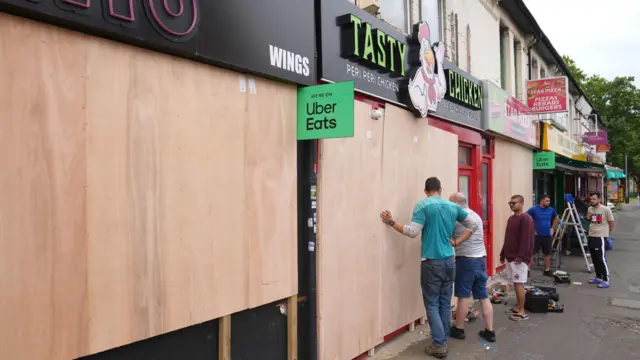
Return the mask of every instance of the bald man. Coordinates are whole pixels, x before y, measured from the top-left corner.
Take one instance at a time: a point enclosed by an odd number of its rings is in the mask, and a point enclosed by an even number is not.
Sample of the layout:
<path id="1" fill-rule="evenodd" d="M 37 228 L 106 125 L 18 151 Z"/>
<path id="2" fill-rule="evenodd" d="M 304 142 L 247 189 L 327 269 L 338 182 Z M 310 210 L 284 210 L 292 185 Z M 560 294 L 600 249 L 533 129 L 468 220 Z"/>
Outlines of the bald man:
<path id="1" fill-rule="evenodd" d="M 456 268 L 455 287 L 455 295 L 458 299 L 456 311 L 456 318 L 455 325 L 451 327 L 450 336 L 456 339 L 465 339 L 464 324 L 469 308 L 470 297 L 480 302 L 485 325 L 485 329 L 479 332 L 480 336 L 490 342 L 496 342 L 496 336 L 493 327 L 493 309 L 488 295 L 487 286 L 486 256 L 487 254 L 483 237 L 483 222 L 480 216 L 469 208 L 467 198 L 460 192 L 452 194 L 448 200 L 459 205 L 468 213 L 470 218 L 477 224 L 474 231 L 470 231 L 460 223 L 456 223 L 453 238 L 451 242 L 455 249 Z"/>

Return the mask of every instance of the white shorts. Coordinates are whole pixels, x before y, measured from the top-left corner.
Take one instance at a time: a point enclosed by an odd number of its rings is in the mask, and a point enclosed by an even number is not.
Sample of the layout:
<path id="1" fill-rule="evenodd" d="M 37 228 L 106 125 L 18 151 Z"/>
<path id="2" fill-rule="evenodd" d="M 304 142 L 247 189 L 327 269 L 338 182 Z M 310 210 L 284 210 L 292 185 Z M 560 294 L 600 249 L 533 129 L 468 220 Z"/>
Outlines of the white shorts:
<path id="1" fill-rule="evenodd" d="M 526 283 L 528 279 L 528 273 L 529 269 L 526 263 L 522 262 L 518 264 L 514 262 L 507 262 L 506 267 L 506 272 L 508 280 L 515 283 Z"/>

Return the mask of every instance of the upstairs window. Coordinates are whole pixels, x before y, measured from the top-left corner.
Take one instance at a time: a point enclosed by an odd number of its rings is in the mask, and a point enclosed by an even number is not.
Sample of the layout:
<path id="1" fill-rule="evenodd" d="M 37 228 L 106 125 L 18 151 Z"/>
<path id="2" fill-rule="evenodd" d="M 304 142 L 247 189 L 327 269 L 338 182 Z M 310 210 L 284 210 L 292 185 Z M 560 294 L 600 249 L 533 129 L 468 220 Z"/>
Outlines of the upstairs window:
<path id="1" fill-rule="evenodd" d="M 409 0 L 380 0 L 379 3 L 380 8 L 379 11 L 382 20 L 392 25 L 403 32 L 408 33 L 409 31 Z"/>

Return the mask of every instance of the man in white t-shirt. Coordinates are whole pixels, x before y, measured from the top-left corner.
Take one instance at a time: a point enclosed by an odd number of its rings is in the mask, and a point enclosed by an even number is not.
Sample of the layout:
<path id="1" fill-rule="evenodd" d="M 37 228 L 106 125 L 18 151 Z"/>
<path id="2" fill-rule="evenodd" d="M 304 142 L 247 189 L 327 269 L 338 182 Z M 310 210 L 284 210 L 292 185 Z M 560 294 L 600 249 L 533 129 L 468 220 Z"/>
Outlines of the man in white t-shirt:
<path id="1" fill-rule="evenodd" d="M 478 334 L 489 342 L 496 342 L 496 337 L 493 327 L 493 308 L 488 295 L 487 286 L 488 275 L 486 269 L 486 250 L 484 240 L 483 222 L 480 216 L 468 207 L 468 201 L 462 193 L 455 193 L 450 196 L 449 200 L 459 205 L 468 213 L 470 218 L 476 223 L 475 231 L 471 232 L 464 226 L 459 223 L 456 224 L 454 236 L 451 242 L 455 249 L 456 269 L 455 286 L 455 295 L 458 299 L 456 311 L 456 323 L 451 328 L 451 337 L 463 340 L 466 336 L 463 328 L 468 309 L 469 301 L 471 297 L 480 302 L 485 325 L 485 329 Z"/>
<path id="2" fill-rule="evenodd" d="M 609 268 L 606 259 L 606 246 L 610 233 L 614 229 L 615 221 L 611 210 L 600 202 L 600 193 L 590 193 L 590 206 L 587 213 L 587 218 L 590 223 L 588 238 L 588 247 L 591 255 L 596 275 L 589 283 L 598 285 L 598 288 L 610 288 Z"/>

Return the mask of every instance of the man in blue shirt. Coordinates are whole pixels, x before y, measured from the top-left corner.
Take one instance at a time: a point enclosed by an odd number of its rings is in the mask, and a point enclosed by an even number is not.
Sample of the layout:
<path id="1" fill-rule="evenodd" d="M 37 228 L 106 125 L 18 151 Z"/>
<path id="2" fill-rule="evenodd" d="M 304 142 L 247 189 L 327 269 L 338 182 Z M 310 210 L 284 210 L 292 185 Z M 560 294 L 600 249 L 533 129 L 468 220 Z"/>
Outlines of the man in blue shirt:
<path id="1" fill-rule="evenodd" d="M 534 255 L 537 254 L 541 249 L 544 256 L 545 271 L 544 271 L 543 275 L 548 276 L 552 276 L 551 269 L 550 271 L 551 263 L 550 256 L 552 248 L 553 237 L 558 224 L 558 217 L 556 212 L 550 205 L 550 197 L 547 195 L 543 195 L 540 200 L 539 205 L 530 208 L 527 212 L 534 220 L 536 232 L 535 240 Z"/>
<path id="2" fill-rule="evenodd" d="M 421 232 L 421 285 L 424 303 L 432 334 L 433 344 L 426 350 L 427 354 L 440 358 L 446 357 L 448 353 L 447 345 L 451 327 L 451 302 L 455 272 L 454 250 L 451 242 L 457 221 L 469 230 L 462 233 L 457 241 L 462 242 L 469 238 L 479 225 L 458 205 L 441 197 L 442 190 L 440 181 L 435 177 L 429 177 L 425 183 L 425 191 L 427 198 L 417 202 L 414 207 L 412 219 L 410 225 L 404 225 L 394 221 L 390 212 L 386 210 L 380 214 L 382 221 L 392 227 L 398 232 L 412 238 L 417 237 Z"/>

